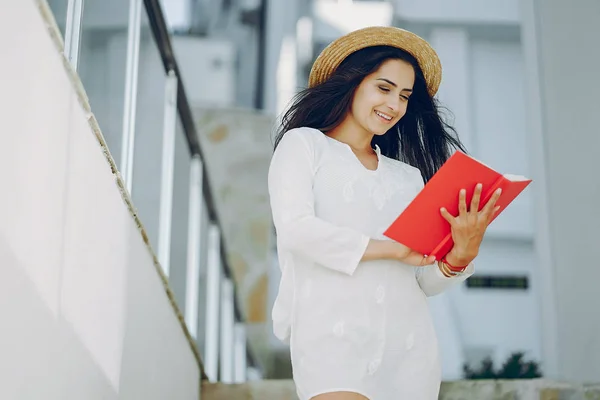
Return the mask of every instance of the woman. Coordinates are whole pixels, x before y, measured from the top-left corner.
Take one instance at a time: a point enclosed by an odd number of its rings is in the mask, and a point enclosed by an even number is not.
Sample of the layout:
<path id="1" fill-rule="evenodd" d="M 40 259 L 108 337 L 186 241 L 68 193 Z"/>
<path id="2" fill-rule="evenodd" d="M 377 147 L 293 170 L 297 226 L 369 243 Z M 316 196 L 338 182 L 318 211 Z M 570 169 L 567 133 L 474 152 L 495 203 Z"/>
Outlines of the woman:
<path id="1" fill-rule="evenodd" d="M 269 189 L 282 276 L 272 315 L 276 337 L 290 344 L 294 379 L 300 400 L 344 400 L 437 399 L 441 377 L 436 338 L 426 299 L 465 279 L 473 273 L 473 261 L 495 208 L 498 193 L 483 207 L 479 206 L 481 187 L 477 187 L 471 203 L 467 207 L 464 189 L 459 193 L 460 213 L 456 218 L 443 209 L 440 214 L 451 224 L 455 247 L 439 261 L 385 238 L 383 233 L 455 149 L 464 149 L 439 116 L 434 98 L 440 82 L 441 68 L 437 55 L 423 39 L 399 28 L 373 27 L 353 32 L 333 42 L 319 55 L 311 71 L 308 89 L 300 93 L 283 118 L 269 172 Z"/>

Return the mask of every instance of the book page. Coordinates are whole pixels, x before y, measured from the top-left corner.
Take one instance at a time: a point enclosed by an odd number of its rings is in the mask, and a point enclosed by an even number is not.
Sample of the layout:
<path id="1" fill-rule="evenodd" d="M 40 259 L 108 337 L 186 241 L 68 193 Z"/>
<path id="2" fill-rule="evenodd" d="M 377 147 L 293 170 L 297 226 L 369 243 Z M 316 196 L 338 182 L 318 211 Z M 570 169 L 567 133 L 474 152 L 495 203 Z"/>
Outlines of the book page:
<path id="1" fill-rule="evenodd" d="M 502 175 L 508 180 L 514 182 L 522 181 L 526 181 L 530 179 L 526 177 L 521 175 L 507 174 Z"/>

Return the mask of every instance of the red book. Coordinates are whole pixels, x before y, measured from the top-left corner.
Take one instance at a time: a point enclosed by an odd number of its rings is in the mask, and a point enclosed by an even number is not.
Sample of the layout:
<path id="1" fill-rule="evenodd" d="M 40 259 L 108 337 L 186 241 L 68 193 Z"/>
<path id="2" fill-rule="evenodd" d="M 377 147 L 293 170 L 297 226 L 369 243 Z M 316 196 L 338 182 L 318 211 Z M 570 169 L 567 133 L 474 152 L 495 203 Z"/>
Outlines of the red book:
<path id="1" fill-rule="evenodd" d="M 458 201 L 460 189 L 466 189 L 466 200 L 468 209 L 477 183 L 483 184 L 480 203 L 480 210 L 484 207 L 496 189 L 502 188 L 502 193 L 496 204 L 501 207 L 492 219 L 494 219 L 531 183 L 531 179 L 521 176 L 506 174 L 502 175 L 479 161 L 457 150 L 426 184 L 422 190 L 383 234 L 389 238 L 405 245 L 414 250 L 427 255 L 435 255 L 438 261 L 449 252 L 453 246 L 450 225 L 443 217 L 440 212 L 440 208 L 444 207 L 454 216 L 458 215 Z"/>

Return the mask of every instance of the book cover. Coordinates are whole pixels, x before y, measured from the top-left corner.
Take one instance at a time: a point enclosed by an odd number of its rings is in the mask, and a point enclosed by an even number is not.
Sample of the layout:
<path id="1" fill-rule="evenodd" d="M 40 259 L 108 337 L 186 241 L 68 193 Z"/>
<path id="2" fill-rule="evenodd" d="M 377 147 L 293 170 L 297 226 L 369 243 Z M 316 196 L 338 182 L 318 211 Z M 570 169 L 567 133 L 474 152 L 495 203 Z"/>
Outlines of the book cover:
<path id="1" fill-rule="evenodd" d="M 479 211 L 483 208 L 497 188 L 502 188 L 502 193 L 496 204 L 500 208 L 493 217 L 492 221 L 499 216 L 520 193 L 533 181 L 523 176 L 505 174 L 501 174 L 479 161 L 457 150 L 442 166 L 407 207 L 388 228 L 383 235 L 423 254 L 434 255 L 438 261 L 451 250 L 453 245 L 450 225 L 441 215 L 440 208 L 444 207 L 454 216 L 458 215 L 458 207 L 459 191 L 464 188 L 466 192 L 466 203 L 469 208 L 475 187 L 479 183 L 483 184 Z"/>

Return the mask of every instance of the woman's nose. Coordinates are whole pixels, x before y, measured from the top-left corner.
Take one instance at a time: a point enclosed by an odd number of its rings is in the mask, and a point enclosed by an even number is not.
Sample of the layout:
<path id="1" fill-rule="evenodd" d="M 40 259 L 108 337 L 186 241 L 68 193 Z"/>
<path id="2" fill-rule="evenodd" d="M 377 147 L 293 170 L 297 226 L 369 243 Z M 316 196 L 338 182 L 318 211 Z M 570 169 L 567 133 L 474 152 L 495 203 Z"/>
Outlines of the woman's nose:
<path id="1" fill-rule="evenodd" d="M 398 99 L 394 100 L 389 100 L 387 104 L 387 106 L 390 110 L 394 112 L 398 112 L 400 108 L 400 100 Z"/>

